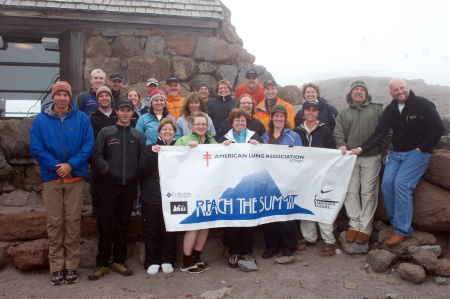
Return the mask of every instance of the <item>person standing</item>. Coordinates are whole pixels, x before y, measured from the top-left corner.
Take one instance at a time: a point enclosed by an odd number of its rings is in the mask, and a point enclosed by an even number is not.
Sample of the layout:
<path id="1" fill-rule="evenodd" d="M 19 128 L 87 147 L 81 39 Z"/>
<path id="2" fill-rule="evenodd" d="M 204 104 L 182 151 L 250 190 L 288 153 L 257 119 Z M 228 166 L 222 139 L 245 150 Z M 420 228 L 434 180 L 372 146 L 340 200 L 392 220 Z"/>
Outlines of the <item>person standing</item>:
<path id="1" fill-rule="evenodd" d="M 167 108 L 169 112 L 175 120 L 176 121 L 181 116 L 180 112 L 185 100 L 185 98 L 181 97 L 180 91 L 181 87 L 180 82 L 178 78 L 172 77 L 173 78 L 168 78 L 166 81 L 166 86 L 165 86 L 167 94 L 165 107 Z"/>
<path id="2" fill-rule="evenodd" d="M 300 136 L 303 146 L 312 147 L 335 149 L 336 145 L 334 140 L 332 131 L 323 123 L 318 119 L 320 114 L 319 107 L 319 103 L 315 101 L 305 101 L 302 108 L 305 121 L 295 128 L 294 131 Z M 316 223 L 318 224 L 322 238 L 324 239 L 323 256 L 330 256 L 334 255 L 334 245 L 336 241 L 333 232 L 333 224 L 329 224 L 306 220 L 300 220 L 300 226 L 303 237 L 303 239 L 298 242 L 298 244 L 309 245 L 317 243 L 317 232 Z"/>
<path id="3" fill-rule="evenodd" d="M 147 81 L 146 86 L 146 90 L 148 95 L 143 99 L 143 103 L 146 107 L 150 107 L 150 101 L 151 93 L 156 89 L 158 89 L 159 83 L 157 82 L 159 81 L 154 78 L 151 78 Z"/>
<path id="4" fill-rule="evenodd" d="M 413 210 L 412 194 L 419 180 L 427 168 L 434 147 L 440 139 L 444 132 L 444 126 L 434 104 L 425 98 L 417 96 L 409 89 L 404 79 L 396 78 L 389 83 L 390 94 L 393 100 L 386 108 L 379 124 L 372 135 L 356 149 L 351 152 L 360 156 L 376 147 L 388 133 L 391 128 L 393 132 L 392 142 L 393 146 L 393 151 L 385 168 L 381 187 L 386 206 L 386 210 L 388 218 L 393 227 L 387 238 L 387 246 L 393 246 L 399 244 L 412 235 L 413 230 L 411 226 Z"/>
<path id="5" fill-rule="evenodd" d="M 77 109 L 89 115 L 90 113 L 98 108 L 98 103 L 96 99 L 96 94 L 98 89 L 104 85 L 106 80 L 106 75 L 104 71 L 100 69 L 94 69 L 91 73 L 90 81 L 91 85 L 90 90 L 80 93 L 77 97 L 74 103 Z M 113 102 L 110 107 L 114 108 Z"/>
<path id="6" fill-rule="evenodd" d="M 103 128 L 99 133 L 95 142 L 92 161 L 94 165 L 101 174 L 102 185 L 98 205 L 97 222 L 99 234 L 98 249 L 98 254 L 96 258 L 96 268 L 92 274 L 88 276 L 88 280 L 96 280 L 109 273 L 109 261 L 112 251 L 113 255 L 112 270 L 124 276 L 132 275 L 132 271 L 125 264 L 127 252 L 126 229 L 130 219 L 137 190 L 138 178 L 138 166 L 140 155 L 146 145 L 143 134 L 130 126 L 130 120 L 134 112 L 134 106 L 130 100 L 126 99 L 118 102 L 116 106 L 116 111 L 118 118 L 117 125 Z"/>
<path id="7" fill-rule="evenodd" d="M 205 82 L 203 82 L 199 84 L 197 90 L 205 103 L 209 101 L 210 90 L 210 86 Z"/>
<path id="8" fill-rule="evenodd" d="M 259 84 L 259 80 L 257 72 L 254 70 L 248 70 L 244 79 L 244 84 L 238 86 L 235 91 L 235 98 L 239 98 L 240 97 L 244 94 L 249 94 L 255 100 L 256 104 L 258 104 L 264 100 L 265 96 L 263 88 L 264 87 Z"/>
<path id="9" fill-rule="evenodd" d="M 120 95 L 120 92 L 123 85 L 123 77 L 119 73 L 115 73 L 110 75 L 108 81 L 108 85 L 111 91 L 113 99 L 112 105 L 114 106 L 119 100 L 124 99 L 126 99 L 124 97 Z"/>
<path id="10" fill-rule="evenodd" d="M 209 112 L 209 117 L 212 119 L 214 127 L 217 133 L 221 122 L 228 118 L 229 114 L 234 107 L 236 103 L 237 99 L 233 98 L 231 95 L 231 87 L 230 83 L 226 80 L 221 80 L 216 84 L 215 91 L 218 97 L 210 99 L 207 103 L 207 109 Z"/>
<path id="11" fill-rule="evenodd" d="M 207 115 L 207 112 L 206 104 L 203 99 L 198 92 L 192 92 L 188 94 L 188 95 L 181 109 L 181 117 L 177 120 L 177 124 L 179 127 L 181 132 L 181 136 L 183 136 L 191 134 L 191 129 L 189 125 L 189 121 L 193 114 L 200 111 Z M 207 116 L 209 125 L 207 130 L 215 135 L 216 132 L 211 119 Z"/>
<path id="12" fill-rule="evenodd" d="M 302 94 L 305 101 L 316 102 L 318 105 L 319 114 L 317 119 L 326 126 L 333 132 L 335 127 L 335 120 L 338 114 L 338 112 L 336 108 L 328 103 L 324 98 L 320 97 L 320 90 L 318 85 L 314 83 L 308 83 L 303 85 Z M 295 116 L 295 126 L 297 127 L 304 123 L 305 119 L 304 109 L 301 109 Z"/>
<path id="13" fill-rule="evenodd" d="M 356 160 L 348 187 L 344 204 L 349 221 L 349 229 L 346 234 L 347 241 L 363 244 L 369 241 L 373 228 L 373 218 L 378 203 L 379 177 L 379 173 L 381 165 L 381 157 L 382 147 L 377 147 L 359 156 Z M 355 149 L 372 135 L 380 120 L 383 113 L 383 104 L 372 102 L 372 98 L 368 92 L 366 83 L 361 80 L 356 80 L 351 85 L 350 91 L 346 96 L 346 100 L 349 106 L 341 111 L 336 118 L 336 126 L 334 131 L 334 135 L 337 147 L 341 150 L 343 155 L 349 150 Z M 390 135 L 385 139 L 383 147 L 389 146 Z"/>
<path id="14" fill-rule="evenodd" d="M 94 135 L 89 119 L 86 114 L 81 112 L 70 102 L 72 95 L 71 87 L 67 82 L 61 81 L 53 85 L 51 94 L 53 101 L 43 106 L 41 113 L 37 115 L 33 122 L 30 132 L 30 153 L 39 164 L 43 186 L 43 199 L 47 214 L 47 229 L 50 246 L 48 258 L 52 275 L 51 284 L 56 285 L 77 283 L 78 279 L 77 269 L 80 261 L 80 235 L 81 215 L 83 204 L 85 182 L 88 177 L 88 160 L 91 155 L 94 144 Z"/>

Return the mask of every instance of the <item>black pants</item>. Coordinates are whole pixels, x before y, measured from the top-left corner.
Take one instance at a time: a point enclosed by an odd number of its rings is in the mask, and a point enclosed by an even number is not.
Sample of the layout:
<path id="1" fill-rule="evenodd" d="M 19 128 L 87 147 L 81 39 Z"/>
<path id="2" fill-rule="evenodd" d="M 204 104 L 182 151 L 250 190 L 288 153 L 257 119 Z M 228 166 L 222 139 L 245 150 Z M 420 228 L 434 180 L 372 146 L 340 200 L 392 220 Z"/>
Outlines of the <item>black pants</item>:
<path id="1" fill-rule="evenodd" d="M 89 175 L 90 193 L 92 200 L 93 211 L 96 213 L 99 211 L 95 210 L 98 208 L 96 204 L 100 201 L 99 200 L 101 189 L 101 175 L 96 168 L 92 165 L 90 165 L 89 171 Z"/>
<path id="2" fill-rule="evenodd" d="M 255 227 L 224 227 L 224 234 L 226 239 L 226 243 L 230 254 L 239 254 L 239 243 L 241 246 L 241 250 L 242 254 L 253 254 L 252 246 L 254 241 Z"/>
<path id="3" fill-rule="evenodd" d="M 142 215 L 143 230 L 146 254 L 144 265 L 145 269 L 154 264 L 160 265 L 166 263 L 174 264 L 176 260 L 176 233 L 166 231 L 162 208 L 161 204 L 150 204 L 142 202 L 141 217 Z"/>
<path id="4" fill-rule="evenodd" d="M 127 252 L 127 227 L 131 217 L 134 201 L 137 191 L 137 185 L 123 185 L 107 184 L 103 183 L 99 199 L 97 210 L 98 211 L 97 220 L 99 235 L 98 250 L 99 252 L 96 259 L 96 263 L 97 267 L 105 267 L 109 266 L 109 260 L 113 247 L 113 263 L 125 263 Z"/>
<path id="5" fill-rule="evenodd" d="M 273 250 L 279 250 L 280 246 L 280 242 L 283 250 L 295 251 L 296 239 L 296 223 L 294 219 L 290 221 L 268 223 L 263 225 L 263 231 L 266 247 L 266 249 Z"/>

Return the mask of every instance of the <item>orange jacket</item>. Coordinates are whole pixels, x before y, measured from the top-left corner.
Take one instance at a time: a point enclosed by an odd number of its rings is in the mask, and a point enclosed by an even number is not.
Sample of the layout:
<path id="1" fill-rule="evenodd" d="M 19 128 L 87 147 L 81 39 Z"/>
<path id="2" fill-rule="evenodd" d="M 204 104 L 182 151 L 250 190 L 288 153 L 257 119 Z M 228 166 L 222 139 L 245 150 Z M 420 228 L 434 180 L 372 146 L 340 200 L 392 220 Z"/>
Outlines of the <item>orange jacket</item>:
<path id="1" fill-rule="evenodd" d="M 264 125 L 267 131 L 269 129 L 268 127 L 268 123 L 270 119 L 271 106 L 270 105 L 266 105 L 266 100 L 265 98 L 262 102 L 257 105 L 256 109 L 256 113 L 253 117 L 261 121 Z M 295 125 L 294 116 L 293 106 L 290 104 L 277 97 L 277 103 L 275 104 L 281 104 L 285 106 L 287 110 L 287 120 L 288 120 L 290 124 L 290 128 L 293 129 Z"/>
<path id="2" fill-rule="evenodd" d="M 262 86 L 258 84 L 255 90 L 251 93 L 250 94 L 247 90 L 247 86 L 246 84 L 242 84 L 237 87 L 235 93 L 235 98 L 238 99 L 241 95 L 246 94 L 252 95 L 257 105 L 265 99 L 265 95 L 263 91 L 263 86 Z"/>
<path id="3" fill-rule="evenodd" d="M 181 115 L 180 116 L 181 109 L 185 101 L 185 98 L 182 98 L 180 94 L 179 94 L 171 96 L 169 95 L 166 96 L 166 103 L 165 105 L 168 110 L 175 120 L 176 122 Z"/>

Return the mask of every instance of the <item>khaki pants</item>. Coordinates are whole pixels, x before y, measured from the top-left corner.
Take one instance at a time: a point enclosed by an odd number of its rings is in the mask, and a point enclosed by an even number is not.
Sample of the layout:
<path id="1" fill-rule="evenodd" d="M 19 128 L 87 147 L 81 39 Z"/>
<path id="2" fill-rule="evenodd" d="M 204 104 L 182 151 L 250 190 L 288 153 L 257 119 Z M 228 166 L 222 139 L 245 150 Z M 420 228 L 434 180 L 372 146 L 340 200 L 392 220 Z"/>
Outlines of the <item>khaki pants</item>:
<path id="1" fill-rule="evenodd" d="M 313 242 L 317 241 L 318 236 L 317 235 L 316 223 L 317 223 L 320 229 L 321 236 L 324 240 L 325 243 L 331 244 L 335 244 L 335 238 L 333 234 L 333 224 L 328 224 L 312 221 L 305 220 L 301 220 L 300 225 L 301 231 L 304 238 L 309 242 Z"/>
<path id="2" fill-rule="evenodd" d="M 381 155 L 366 157 L 357 157 L 349 184 L 344 204 L 345 206 L 347 215 L 350 220 L 349 223 L 350 229 L 368 234 L 371 234 L 373 229 L 372 223 L 374 214 L 377 207 L 379 186 L 379 173 L 381 166 Z"/>
<path id="3" fill-rule="evenodd" d="M 81 179 L 71 183 L 57 183 L 52 181 L 43 183 L 43 199 L 45 207 L 47 211 L 47 227 L 50 246 L 49 253 L 50 272 L 61 271 L 65 269 L 77 270 L 80 259 L 80 235 L 81 215 L 84 195 L 85 179 Z"/>

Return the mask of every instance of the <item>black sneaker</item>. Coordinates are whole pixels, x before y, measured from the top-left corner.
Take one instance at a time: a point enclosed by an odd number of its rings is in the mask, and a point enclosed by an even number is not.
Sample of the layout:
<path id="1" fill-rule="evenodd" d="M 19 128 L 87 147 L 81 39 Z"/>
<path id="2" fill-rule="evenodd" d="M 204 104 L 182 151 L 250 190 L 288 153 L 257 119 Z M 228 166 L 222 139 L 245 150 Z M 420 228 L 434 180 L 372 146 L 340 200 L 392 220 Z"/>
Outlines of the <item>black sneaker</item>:
<path id="1" fill-rule="evenodd" d="M 57 272 L 53 272 L 51 282 L 52 285 L 60 285 L 64 284 L 64 272 L 62 271 L 55 271 Z"/>
<path id="2" fill-rule="evenodd" d="M 255 259 L 253 255 L 249 253 L 245 254 L 243 254 L 242 257 L 243 260 L 246 261 L 254 262 L 256 263 Z"/>
<path id="3" fill-rule="evenodd" d="M 238 254 L 230 254 L 229 259 L 229 267 L 232 268 L 237 268 L 238 266 L 238 261 L 239 259 Z"/>
<path id="4" fill-rule="evenodd" d="M 73 284 L 77 282 L 78 280 L 78 275 L 76 271 L 77 270 L 66 270 L 65 283 L 68 284 Z"/>

